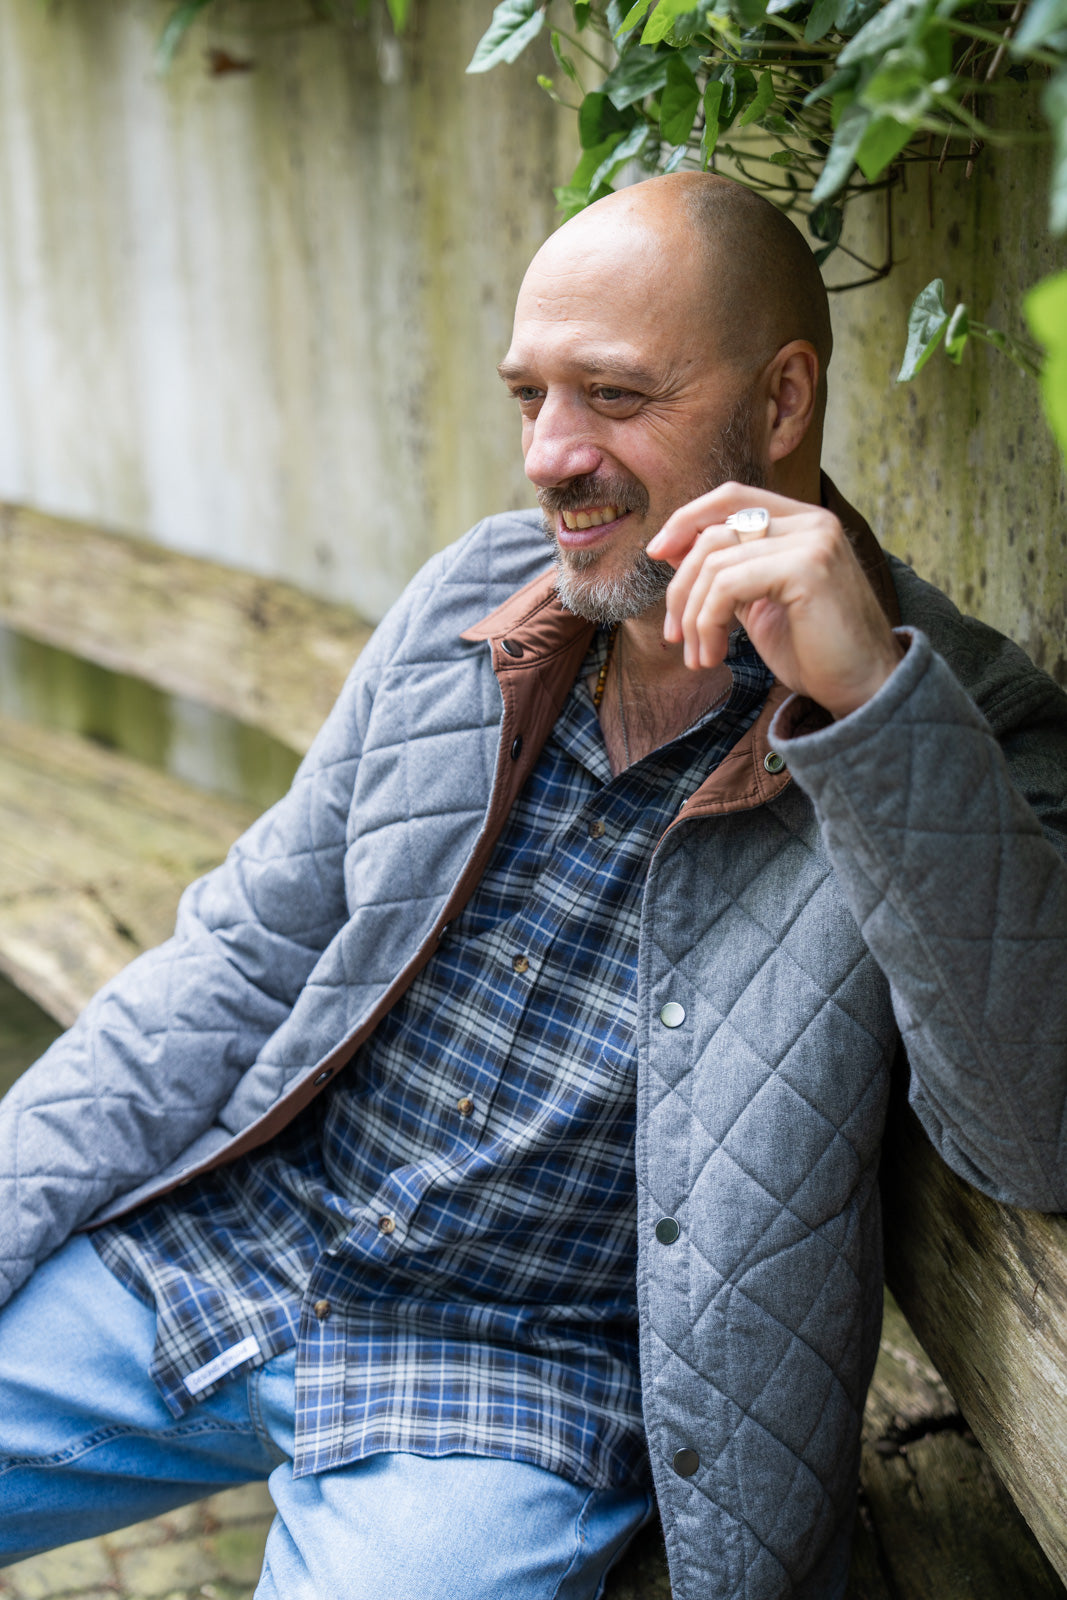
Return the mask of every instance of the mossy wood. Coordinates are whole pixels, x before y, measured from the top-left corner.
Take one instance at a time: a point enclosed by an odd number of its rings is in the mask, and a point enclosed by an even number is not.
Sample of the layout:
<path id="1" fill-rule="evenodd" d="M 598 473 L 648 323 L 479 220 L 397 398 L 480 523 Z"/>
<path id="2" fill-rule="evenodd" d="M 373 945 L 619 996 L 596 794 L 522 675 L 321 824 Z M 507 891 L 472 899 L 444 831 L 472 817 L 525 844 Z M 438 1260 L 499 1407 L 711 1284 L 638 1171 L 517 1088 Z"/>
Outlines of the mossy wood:
<path id="1" fill-rule="evenodd" d="M 302 755 L 323 720 L 371 629 L 349 609 L 317 600 L 288 585 L 163 548 L 143 540 L 115 534 L 20 507 L 3 504 L 0 508 L 0 621 L 15 631 L 215 709 L 265 730 Z"/>
<path id="2" fill-rule="evenodd" d="M 1061 1577 L 1067 1574 L 1067 1218 L 1017 1210 L 991 1200 L 954 1175 L 934 1153 L 913 1114 L 900 1103 L 894 1109 L 883 1162 L 886 1221 L 887 1278 L 919 1339 L 946 1379 L 967 1418 Z"/>
<path id="3" fill-rule="evenodd" d="M 93 993 L 135 955 L 170 935 L 179 896 L 186 884 L 216 863 L 253 815 L 251 808 L 206 793 L 74 736 L 39 730 L 9 719 L 0 719 L 0 972 L 61 1023 L 70 1024 Z"/>

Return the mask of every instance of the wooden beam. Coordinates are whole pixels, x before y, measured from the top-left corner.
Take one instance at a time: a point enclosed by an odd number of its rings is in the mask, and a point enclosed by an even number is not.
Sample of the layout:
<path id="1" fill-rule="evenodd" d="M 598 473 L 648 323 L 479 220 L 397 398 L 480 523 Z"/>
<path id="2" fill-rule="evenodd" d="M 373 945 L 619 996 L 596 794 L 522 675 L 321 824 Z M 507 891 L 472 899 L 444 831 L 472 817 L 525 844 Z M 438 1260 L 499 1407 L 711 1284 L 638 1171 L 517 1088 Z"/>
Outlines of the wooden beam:
<path id="1" fill-rule="evenodd" d="M 267 731 L 302 755 L 327 714 L 350 667 L 372 630 L 348 608 L 318 600 L 287 584 L 235 570 L 131 537 L 112 533 L 17 506 L 0 504 L 0 622 L 13 630 L 218 710 Z"/>
<path id="2" fill-rule="evenodd" d="M 887 1281 L 929 1357 L 944 1376 L 961 1409 L 1059 1575 L 1067 1577 L 1067 1218 L 1011 1209 L 987 1198 L 950 1171 L 935 1153 L 913 1113 L 903 1104 L 894 1106 L 883 1159 Z"/>
<path id="3" fill-rule="evenodd" d="M 135 955 L 170 935 L 181 889 L 221 859 L 232 840 L 253 819 L 254 809 L 201 791 L 81 739 L 0 718 L 0 972 L 62 1024 L 70 1023 L 93 993 Z"/>

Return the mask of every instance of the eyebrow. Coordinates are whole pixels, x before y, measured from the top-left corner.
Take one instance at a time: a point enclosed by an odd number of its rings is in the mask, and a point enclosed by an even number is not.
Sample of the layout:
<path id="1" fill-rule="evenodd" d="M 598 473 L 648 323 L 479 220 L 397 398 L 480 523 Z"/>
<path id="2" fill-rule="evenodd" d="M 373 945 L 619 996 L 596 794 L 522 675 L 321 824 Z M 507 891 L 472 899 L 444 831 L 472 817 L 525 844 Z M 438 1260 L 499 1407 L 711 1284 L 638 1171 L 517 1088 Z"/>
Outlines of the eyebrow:
<path id="1" fill-rule="evenodd" d="M 634 363 L 629 356 L 612 357 L 610 352 L 606 355 L 590 356 L 584 359 L 580 354 L 572 359 L 570 364 L 580 370 L 583 374 L 593 378 L 608 376 L 620 382 L 640 387 L 652 387 L 657 381 L 652 369 Z M 528 375 L 529 368 L 526 364 L 505 358 L 497 367 L 498 375 L 506 382 L 514 382 Z"/>

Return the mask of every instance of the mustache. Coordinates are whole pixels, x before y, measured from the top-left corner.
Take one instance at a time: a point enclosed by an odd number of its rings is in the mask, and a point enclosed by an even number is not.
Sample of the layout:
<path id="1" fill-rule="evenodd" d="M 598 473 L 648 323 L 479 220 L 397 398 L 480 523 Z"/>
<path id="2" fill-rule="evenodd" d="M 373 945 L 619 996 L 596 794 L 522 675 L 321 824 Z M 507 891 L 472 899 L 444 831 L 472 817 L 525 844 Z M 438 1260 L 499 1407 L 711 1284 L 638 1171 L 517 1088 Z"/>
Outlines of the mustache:
<path id="1" fill-rule="evenodd" d="M 537 489 L 537 498 L 541 509 L 548 514 L 582 510 L 591 506 L 614 505 L 620 510 L 643 514 L 648 510 L 649 496 L 643 486 L 634 479 L 617 475 L 599 475 L 592 473 L 574 478 L 562 485 Z"/>

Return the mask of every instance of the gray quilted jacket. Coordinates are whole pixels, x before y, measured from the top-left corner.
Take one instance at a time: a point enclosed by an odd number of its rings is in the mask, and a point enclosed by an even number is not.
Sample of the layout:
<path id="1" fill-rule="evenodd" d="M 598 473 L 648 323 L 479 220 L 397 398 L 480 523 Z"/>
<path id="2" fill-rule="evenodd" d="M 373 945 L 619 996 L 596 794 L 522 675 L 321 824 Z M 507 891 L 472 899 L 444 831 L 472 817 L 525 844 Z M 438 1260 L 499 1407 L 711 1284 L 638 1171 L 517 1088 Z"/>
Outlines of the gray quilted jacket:
<path id="1" fill-rule="evenodd" d="M 1067 1209 L 1065 1015 L 1067 702 L 1013 645 L 967 618 L 899 563 L 890 570 L 856 513 L 836 502 L 885 607 L 914 629 L 903 663 L 869 705 L 834 726 L 782 692 L 666 831 L 650 864 L 643 908 L 639 974 L 637 1173 L 642 1374 L 649 1446 L 677 1600 L 830 1600 L 843 1593 L 854 1504 L 860 1415 L 877 1345 L 881 1281 L 877 1163 L 891 1061 L 901 1032 L 911 1061 L 913 1104 L 949 1164 L 991 1194 L 1022 1206 Z M 582 661 L 591 630 L 555 602 L 535 516 L 494 517 L 426 566 L 375 634 L 285 798 L 248 831 L 221 867 L 186 891 L 173 938 L 110 983 L 0 1106 L 0 1301 L 71 1233 L 268 1138 L 327 1084 L 433 951 L 442 927 L 466 900 Z M 685 1009 L 681 1026 L 663 1022 L 666 1001 Z"/>

